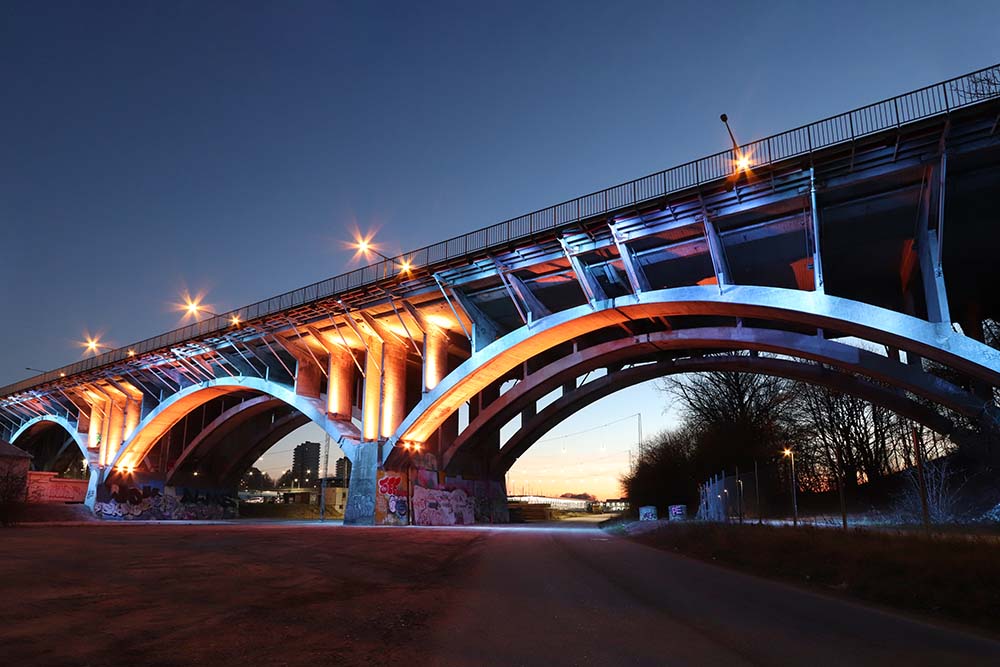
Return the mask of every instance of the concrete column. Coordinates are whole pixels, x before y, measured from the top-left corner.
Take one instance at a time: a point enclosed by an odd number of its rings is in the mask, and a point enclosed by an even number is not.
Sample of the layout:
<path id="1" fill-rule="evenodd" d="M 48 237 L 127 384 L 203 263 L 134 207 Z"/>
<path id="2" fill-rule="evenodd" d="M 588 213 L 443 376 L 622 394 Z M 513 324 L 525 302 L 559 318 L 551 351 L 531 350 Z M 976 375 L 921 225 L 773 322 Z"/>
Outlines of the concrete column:
<path id="1" fill-rule="evenodd" d="M 114 458 L 122 444 L 125 424 L 125 404 L 123 398 L 120 402 L 116 397 L 109 402 L 108 425 L 106 439 L 106 451 L 104 463 L 109 464 Z"/>
<path id="2" fill-rule="evenodd" d="M 383 347 L 383 355 L 384 363 L 383 367 L 381 429 L 380 433 L 381 437 L 386 438 L 390 437 L 402 421 L 406 414 L 406 372 L 407 348 L 399 344 L 394 344 L 386 342 Z"/>
<path id="3" fill-rule="evenodd" d="M 376 478 L 379 460 L 377 443 L 362 443 L 351 448 L 351 469 L 347 503 L 345 508 L 344 525 L 372 525 L 374 521 L 376 490 Z M 345 446 L 345 453 L 349 450 Z"/>
<path id="4" fill-rule="evenodd" d="M 354 362 L 349 352 L 344 348 L 337 346 L 330 347 L 328 366 L 328 399 L 327 412 L 336 419 L 349 420 L 352 412 L 354 385 Z"/>
<path id="5" fill-rule="evenodd" d="M 84 503 L 87 508 L 93 511 L 96 500 L 98 487 L 102 482 L 102 475 L 101 471 L 97 466 L 91 465 L 89 468 L 89 478 L 88 489 L 85 498 Z"/>
<path id="6" fill-rule="evenodd" d="M 428 392 L 434 389 L 446 375 L 448 363 L 447 353 L 448 339 L 445 333 L 433 328 L 424 336 L 423 383 L 423 391 Z"/>
<path id="7" fill-rule="evenodd" d="M 295 391 L 297 395 L 315 398 L 320 397 L 320 389 L 322 374 L 319 368 L 314 361 L 299 359 L 296 364 Z"/>
<path id="8" fill-rule="evenodd" d="M 365 360 L 365 373 L 362 412 L 362 438 L 366 441 L 375 441 L 379 435 L 379 427 L 382 408 L 382 371 L 384 356 L 384 343 L 376 337 L 369 337 L 367 341 L 367 352 Z"/>
<path id="9" fill-rule="evenodd" d="M 99 453 L 99 461 L 103 463 L 105 459 L 106 449 L 106 442 L 105 429 L 106 431 L 105 417 L 108 413 L 110 406 L 110 400 L 103 396 L 92 392 L 88 392 L 88 401 L 90 405 L 90 412 L 88 436 L 88 440 L 89 446 L 98 449 Z"/>

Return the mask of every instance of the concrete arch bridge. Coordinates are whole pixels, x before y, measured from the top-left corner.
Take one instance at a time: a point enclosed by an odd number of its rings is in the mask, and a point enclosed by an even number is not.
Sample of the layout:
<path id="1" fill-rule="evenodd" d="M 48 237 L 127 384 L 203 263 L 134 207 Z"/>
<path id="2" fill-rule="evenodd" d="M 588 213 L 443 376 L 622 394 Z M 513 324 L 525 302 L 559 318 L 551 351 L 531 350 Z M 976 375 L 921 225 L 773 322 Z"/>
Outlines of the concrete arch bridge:
<path id="1" fill-rule="evenodd" d="M 504 472 L 547 430 L 583 406 L 631 384 L 672 373 L 725 369 L 787 376 L 865 397 L 961 442 L 969 425 L 993 428 L 998 419 L 993 390 L 1000 384 L 1000 353 L 984 342 L 983 321 L 1000 318 L 994 266 L 1000 251 L 1000 67 L 992 67 L 726 151 L 383 261 L 0 389 L 0 435 L 60 466 L 58 452 L 78 452 L 90 470 L 90 505 L 133 505 L 124 514 L 165 517 L 210 515 L 263 451 L 309 420 L 334 437 L 352 462 L 347 523 L 460 523 L 505 520 Z M 520 422 L 513 436 L 501 443 L 500 430 L 514 419 Z"/>

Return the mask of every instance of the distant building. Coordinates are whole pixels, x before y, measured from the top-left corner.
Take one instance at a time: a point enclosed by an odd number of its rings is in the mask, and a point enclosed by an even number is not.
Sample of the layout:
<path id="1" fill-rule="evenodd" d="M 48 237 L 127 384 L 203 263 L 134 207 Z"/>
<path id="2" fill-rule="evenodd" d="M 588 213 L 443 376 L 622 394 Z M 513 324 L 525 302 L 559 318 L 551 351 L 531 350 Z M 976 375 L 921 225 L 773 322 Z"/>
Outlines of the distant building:
<path id="1" fill-rule="evenodd" d="M 336 461 L 334 476 L 332 482 L 332 487 L 348 488 L 350 479 L 351 467 L 352 465 L 350 461 L 347 457 L 342 457 Z"/>
<path id="2" fill-rule="evenodd" d="M 627 498 L 622 498 L 620 499 L 607 499 L 603 504 L 604 511 L 609 512 L 622 512 L 629 509 L 629 502 Z"/>
<path id="3" fill-rule="evenodd" d="M 298 479 L 297 486 L 302 487 L 311 486 L 321 473 L 319 469 L 320 451 L 320 443 L 307 441 L 295 447 L 293 454 L 293 461 L 291 471 L 293 480 Z"/>

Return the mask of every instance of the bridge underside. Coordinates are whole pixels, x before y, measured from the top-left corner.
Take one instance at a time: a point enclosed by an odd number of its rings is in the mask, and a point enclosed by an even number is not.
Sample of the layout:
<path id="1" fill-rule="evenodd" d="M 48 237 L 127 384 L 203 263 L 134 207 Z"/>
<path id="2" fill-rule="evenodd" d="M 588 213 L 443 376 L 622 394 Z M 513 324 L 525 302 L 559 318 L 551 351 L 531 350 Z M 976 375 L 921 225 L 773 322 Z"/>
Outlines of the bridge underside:
<path id="1" fill-rule="evenodd" d="M 505 520 L 503 473 L 547 430 L 582 407 L 628 385 L 668 374 L 709 370 L 767 373 L 827 386 L 883 405 L 975 450 L 978 432 L 996 430 L 1000 353 L 987 344 L 992 323 L 1000 320 L 1000 293 L 992 288 L 1000 245 L 1000 101 L 1000 91 L 978 87 L 975 105 L 904 119 L 872 129 L 870 111 L 862 110 L 744 147 L 754 167 L 742 172 L 726 157 L 693 163 L 499 225 L 203 322 L 105 358 L 0 398 L 0 433 L 37 446 L 42 465 L 62 466 L 69 435 L 87 460 L 97 502 L 113 493 L 161 508 L 170 503 L 155 500 L 155 488 L 172 489 L 194 504 L 232 495 L 243 472 L 272 444 L 309 420 L 333 436 L 353 464 L 346 519 L 353 523 L 449 523 Z M 808 150 L 782 152 L 781 142 L 807 142 Z M 501 443 L 500 430 L 517 423 L 514 436 Z M 851 139 L 822 139 L 833 128 Z M 712 178 L 684 171 L 711 168 Z"/>

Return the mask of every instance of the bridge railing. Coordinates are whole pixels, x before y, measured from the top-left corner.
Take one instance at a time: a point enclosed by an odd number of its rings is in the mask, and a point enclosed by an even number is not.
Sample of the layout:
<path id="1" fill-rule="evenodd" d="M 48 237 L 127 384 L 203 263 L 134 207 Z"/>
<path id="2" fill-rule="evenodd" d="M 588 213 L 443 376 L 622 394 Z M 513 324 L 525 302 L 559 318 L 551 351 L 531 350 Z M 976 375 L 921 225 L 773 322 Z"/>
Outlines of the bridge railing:
<path id="1" fill-rule="evenodd" d="M 384 260 L 181 328 L 0 388 L 0 396 L 10 395 L 47 382 L 130 359 L 129 350 L 139 356 L 227 330 L 234 315 L 245 323 L 371 284 L 396 274 L 404 261 L 414 268 L 430 266 L 530 237 L 538 233 L 640 205 L 687 189 L 735 176 L 737 154 L 731 149 L 480 229 L 390 259 Z M 739 147 L 740 154 L 750 158 L 752 166 L 761 167 L 840 144 L 1000 97 L 1000 64 L 996 65 L 749 143 Z"/>

